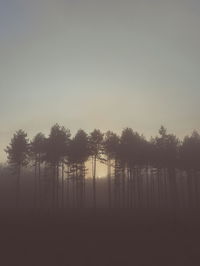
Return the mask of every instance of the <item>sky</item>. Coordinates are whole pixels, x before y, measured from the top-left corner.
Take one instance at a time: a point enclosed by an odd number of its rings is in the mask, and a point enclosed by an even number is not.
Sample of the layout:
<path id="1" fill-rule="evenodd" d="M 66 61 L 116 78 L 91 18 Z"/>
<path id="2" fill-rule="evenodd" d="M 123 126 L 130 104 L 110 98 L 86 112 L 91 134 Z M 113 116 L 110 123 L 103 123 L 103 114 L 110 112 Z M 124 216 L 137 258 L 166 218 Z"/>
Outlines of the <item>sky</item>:
<path id="1" fill-rule="evenodd" d="M 6 155 L 3 150 L 8 144 L 14 132 L 19 129 L 24 129 L 31 139 L 36 133 L 41 131 L 48 135 L 51 126 L 56 122 L 72 130 L 73 135 L 80 127 L 88 132 L 96 128 L 106 131 L 110 129 L 118 133 L 125 127 L 131 127 L 148 137 L 157 134 L 160 125 L 165 125 L 169 132 L 175 133 L 181 138 L 199 128 L 200 116 L 200 81 L 200 51 L 200 0 L 53 0 L 0 0 L 0 161 L 5 161 Z"/>

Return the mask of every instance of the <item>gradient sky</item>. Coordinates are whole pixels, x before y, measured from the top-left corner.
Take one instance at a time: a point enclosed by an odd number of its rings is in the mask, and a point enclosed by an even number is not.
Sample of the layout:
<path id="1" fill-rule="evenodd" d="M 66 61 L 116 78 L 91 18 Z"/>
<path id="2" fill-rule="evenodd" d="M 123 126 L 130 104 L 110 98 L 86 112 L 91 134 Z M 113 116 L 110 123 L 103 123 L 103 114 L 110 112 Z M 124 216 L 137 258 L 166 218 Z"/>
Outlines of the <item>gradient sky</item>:
<path id="1" fill-rule="evenodd" d="M 185 134 L 190 134 L 193 129 L 199 129 L 200 115 L 200 15 L 200 0 L 66 0 L 0 0 L 0 153 L 0 161 L 6 160 L 3 150 L 8 143 L 14 131 L 21 128 L 27 131 L 30 137 L 41 131 L 48 134 L 50 127 L 56 122 L 70 128 L 73 133 L 80 128 L 90 131 L 94 128 L 99 128 L 105 131 L 109 128 L 119 133 L 124 127 L 129 126 L 149 137 L 156 134 L 161 124 L 165 125 L 169 130 L 182 138 Z"/>

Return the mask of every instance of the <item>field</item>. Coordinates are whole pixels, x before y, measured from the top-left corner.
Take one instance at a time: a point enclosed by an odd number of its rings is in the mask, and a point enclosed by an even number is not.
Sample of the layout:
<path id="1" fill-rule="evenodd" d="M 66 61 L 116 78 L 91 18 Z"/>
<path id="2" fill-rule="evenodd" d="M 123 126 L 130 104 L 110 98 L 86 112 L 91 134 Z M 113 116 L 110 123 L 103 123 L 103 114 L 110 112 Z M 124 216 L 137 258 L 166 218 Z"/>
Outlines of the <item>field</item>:
<path id="1" fill-rule="evenodd" d="M 115 211 L 109 212 L 105 210 L 91 211 L 93 210 L 77 211 L 69 211 L 65 213 L 31 213 L 30 210 L 19 213 L 7 212 L 1 214 L 1 261 L 0 265 L 20 266 L 24 265 L 33 266 L 42 266 L 46 265 L 63 266 L 71 266 L 75 265 L 82 266 L 101 266 L 130 265 L 143 266 L 148 265 L 157 266 L 196 266 L 200 265 L 200 244 L 199 242 L 200 230 L 199 226 L 200 218 L 196 212 L 180 213 L 162 213 L 160 212 L 142 213 L 122 211 Z"/>

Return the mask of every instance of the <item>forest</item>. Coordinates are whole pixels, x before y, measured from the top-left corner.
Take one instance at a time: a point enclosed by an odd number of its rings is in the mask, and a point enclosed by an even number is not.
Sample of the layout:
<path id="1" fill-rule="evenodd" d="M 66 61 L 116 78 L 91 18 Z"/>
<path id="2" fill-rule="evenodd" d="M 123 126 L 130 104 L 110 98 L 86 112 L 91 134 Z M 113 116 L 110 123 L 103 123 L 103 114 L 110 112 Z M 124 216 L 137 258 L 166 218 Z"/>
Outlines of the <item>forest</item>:
<path id="1" fill-rule="evenodd" d="M 110 208 L 143 209 L 175 209 L 198 208 L 200 203 L 199 193 L 200 149 L 200 135 L 196 130 L 190 136 L 186 136 L 181 142 L 174 134 L 169 134 L 166 128 L 161 126 L 157 136 L 148 140 L 143 136 L 129 128 L 123 129 L 120 136 L 111 131 L 104 133 L 96 129 L 88 135 L 82 128 L 72 137 L 70 130 L 56 123 L 51 129 L 48 138 L 43 133 L 39 133 L 30 141 L 25 130 L 17 130 L 10 143 L 5 150 L 7 154 L 9 169 L 6 173 L 12 176 L 12 184 L 14 188 L 11 193 L 14 199 L 13 207 L 20 207 L 23 195 L 23 190 L 27 190 L 26 194 L 31 197 L 29 206 L 37 209 L 44 208 L 55 210 L 63 210 L 69 208 L 94 208 L 101 207 Z M 103 164 L 107 170 L 105 178 L 98 178 L 97 164 Z M 29 186 L 25 186 L 25 182 L 29 182 Z"/>

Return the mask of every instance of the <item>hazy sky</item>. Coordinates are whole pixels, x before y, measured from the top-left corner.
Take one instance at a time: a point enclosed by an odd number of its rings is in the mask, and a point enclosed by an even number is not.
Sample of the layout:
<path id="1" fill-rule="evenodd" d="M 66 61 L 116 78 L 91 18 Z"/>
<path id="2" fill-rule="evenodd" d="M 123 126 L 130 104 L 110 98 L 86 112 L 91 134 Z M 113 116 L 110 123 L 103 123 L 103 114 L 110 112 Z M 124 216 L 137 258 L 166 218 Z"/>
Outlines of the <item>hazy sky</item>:
<path id="1" fill-rule="evenodd" d="M 199 129 L 200 113 L 200 0 L 55 0 L 0 0 L 0 149 L 0 162 L 6 157 L 2 151 L 8 143 L 15 130 L 22 128 L 27 131 L 30 137 L 40 131 L 48 133 L 50 127 L 56 122 L 71 128 L 73 133 L 80 127 L 90 132 L 93 128 L 99 128 L 103 130 L 111 129 L 117 132 L 128 126 L 148 136 L 155 135 L 162 123 L 180 137 L 191 132 L 194 128 Z"/>

